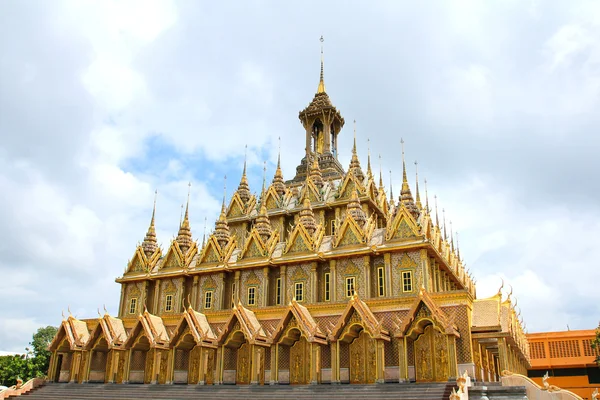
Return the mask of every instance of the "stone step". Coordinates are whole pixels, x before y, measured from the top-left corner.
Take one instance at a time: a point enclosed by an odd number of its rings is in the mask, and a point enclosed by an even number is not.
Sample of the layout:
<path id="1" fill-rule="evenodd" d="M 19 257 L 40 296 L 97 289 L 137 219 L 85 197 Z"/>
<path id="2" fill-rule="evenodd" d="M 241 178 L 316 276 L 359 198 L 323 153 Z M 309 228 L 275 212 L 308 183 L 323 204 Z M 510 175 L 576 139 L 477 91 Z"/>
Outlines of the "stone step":
<path id="1" fill-rule="evenodd" d="M 94 384 L 56 384 L 52 383 L 43 386 L 24 395 L 30 400 L 41 399 L 47 400 L 60 399 L 68 400 L 85 399 L 98 399 L 117 400 L 149 398 L 156 399 L 196 399 L 200 397 L 215 399 L 233 399 L 238 400 L 242 398 L 255 399 L 283 399 L 316 400 L 320 399 L 345 400 L 363 399 L 386 400 L 398 399 L 403 400 L 447 400 L 453 385 L 444 383 L 424 384 L 402 384 L 394 383 L 374 385 L 351 385 L 347 384 L 335 385 L 284 385 L 268 386 L 228 385 L 208 386 L 188 385 Z"/>

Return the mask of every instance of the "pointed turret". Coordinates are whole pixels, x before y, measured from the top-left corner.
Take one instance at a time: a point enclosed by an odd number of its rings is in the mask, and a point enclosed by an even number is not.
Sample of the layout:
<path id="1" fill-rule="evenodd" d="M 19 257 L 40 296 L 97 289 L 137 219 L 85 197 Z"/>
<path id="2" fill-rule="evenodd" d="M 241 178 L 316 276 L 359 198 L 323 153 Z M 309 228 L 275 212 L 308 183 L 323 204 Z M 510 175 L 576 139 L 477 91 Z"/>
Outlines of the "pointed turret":
<path id="1" fill-rule="evenodd" d="M 179 230 L 178 235 L 176 239 L 182 252 L 184 253 L 191 247 L 192 243 L 192 237 L 189 220 L 189 199 L 190 193 L 188 190 L 188 197 L 184 217 Z M 191 189 L 191 182 L 189 186 Z"/>
<path id="2" fill-rule="evenodd" d="M 306 195 L 303 202 L 303 208 L 299 214 L 299 221 L 304 227 L 311 235 L 315 232 L 317 225 L 309 198 Z"/>
<path id="3" fill-rule="evenodd" d="M 310 169 L 310 175 L 309 173 L 310 178 L 315 185 L 319 188 L 323 188 L 323 180 L 322 175 L 316 155 L 315 157 L 314 155 L 313 160 Z"/>
<path id="4" fill-rule="evenodd" d="M 240 197 L 244 203 L 248 202 L 251 196 L 251 194 L 250 190 L 246 173 L 247 167 L 247 162 L 246 157 L 245 157 L 242 177 L 239 185 L 237 191 Z M 247 150 L 247 145 L 246 147 L 246 152 Z"/>
<path id="5" fill-rule="evenodd" d="M 435 211 L 436 221 L 436 225 L 438 228 L 440 227 L 439 218 L 438 210 L 437 195 L 434 195 Z"/>
<path id="6" fill-rule="evenodd" d="M 260 212 L 256 220 L 256 224 L 255 226 L 262 240 L 266 243 L 270 237 L 272 233 L 272 227 L 269 218 L 268 218 L 266 206 L 263 204 L 260 209 Z"/>
<path id="7" fill-rule="evenodd" d="M 422 210 L 422 204 L 420 198 L 419 188 L 418 169 L 418 163 L 419 162 L 415 161 L 416 182 L 415 190 L 416 192 L 416 206 L 419 211 Z"/>
<path id="8" fill-rule="evenodd" d="M 350 201 L 347 206 L 347 213 L 357 222 L 359 226 L 363 227 L 367 219 L 365 212 L 362 210 L 358 196 L 357 190 L 354 190 Z"/>
<path id="9" fill-rule="evenodd" d="M 389 170 L 390 180 L 390 207 L 394 205 L 393 184 L 392 186 L 392 172 L 393 171 Z"/>
<path id="10" fill-rule="evenodd" d="M 142 243 L 142 248 L 144 252 L 147 257 L 151 256 L 156 250 L 158 247 L 155 229 L 155 217 L 156 205 L 157 191 L 155 191 L 155 196 L 153 210 L 150 225 L 147 232 L 145 237 Z"/>
<path id="11" fill-rule="evenodd" d="M 317 91 L 317 93 L 325 93 L 324 72 L 324 64 L 323 47 L 323 43 L 324 39 L 322 35 L 320 39 L 321 43 L 321 62 L 320 75 L 320 79 Z"/>
<path id="12" fill-rule="evenodd" d="M 379 192 L 383 192 L 385 191 L 382 174 L 381 159 L 381 155 L 379 155 L 380 176 L 379 177 L 379 189 L 378 187 Z"/>
<path id="13" fill-rule="evenodd" d="M 285 185 L 283 176 L 280 163 L 280 157 L 281 151 L 279 150 L 278 158 L 277 167 L 272 183 L 275 190 L 279 195 L 279 196 L 283 196 L 285 193 L 286 188 Z"/>
<path id="14" fill-rule="evenodd" d="M 419 211 L 416 206 L 413 199 L 408 182 L 407 177 L 404 155 L 404 142 L 405 141 L 401 140 L 402 146 L 402 155 L 403 175 L 403 179 L 401 192 L 400 199 L 400 203 L 406 207 L 408 211 L 412 214 L 415 219 L 418 217 Z"/>
<path id="15" fill-rule="evenodd" d="M 221 248 L 223 248 L 229 242 L 230 238 L 230 230 L 227 222 L 226 215 L 226 209 L 225 204 L 223 199 L 223 202 L 221 212 L 219 217 L 215 224 L 215 228 L 214 235 Z"/>
<path id="16" fill-rule="evenodd" d="M 369 180 L 373 180 L 373 175 L 371 167 L 370 147 L 370 140 L 368 140 L 368 150 L 367 169 L 367 176 Z"/>
<path id="17" fill-rule="evenodd" d="M 351 161 L 349 167 L 348 172 L 353 173 L 356 178 L 362 183 L 364 179 L 364 175 L 362 170 L 360 164 L 357 153 L 356 140 L 356 121 L 354 121 L 354 140 L 353 144 Z"/>
<path id="18" fill-rule="evenodd" d="M 425 207 L 427 213 L 429 214 L 430 212 L 429 204 L 428 199 L 428 192 L 427 183 L 427 179 L 424 179 L 425 189 L 426 202 Z"/>

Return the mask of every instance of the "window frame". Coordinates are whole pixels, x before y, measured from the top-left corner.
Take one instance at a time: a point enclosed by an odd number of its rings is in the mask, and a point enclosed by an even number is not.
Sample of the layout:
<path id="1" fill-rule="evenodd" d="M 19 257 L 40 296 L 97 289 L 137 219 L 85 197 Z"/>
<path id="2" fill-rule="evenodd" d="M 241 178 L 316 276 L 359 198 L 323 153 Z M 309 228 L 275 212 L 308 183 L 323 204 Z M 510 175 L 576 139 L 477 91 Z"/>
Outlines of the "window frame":
<path id="1" fill-rule="evenodd" d="M 212 309 L 213 290 L 209 290 L 205 292 L 204 301 L 204 309 Z"/>
<path id="2" fill-rule="evenodd" d="M 336 233 L 336 222 L 335 218 L 330 221 L 330 228 L 331 236 L 334 236 Z"/>
<path id="3" fill-rule="evenodd" d="M 385 297 L 385 270 L 383 266 L 379 266 L 378 268 L 377 266 L 377 279 L 378 293 L 378 297 Z"/>
<path id="4" fill-rule="evenodd" d="M 235 307 L 236 291 L 237 287 L 236 286 L 236 282 L 234 282 L 232 283 L 231 304 L 231 308 Z"/>
<path id="5" fill-rule="evenodd" d="M 277 278 L 276 281 L 276 288 L 275 301 L 275 305 L 281 305 L 282 301 L 282 282 L 281 278 Z"/>
<path id="6" fill-rule="evenodd" d="M 137 302 L 138 298 L 136 297 L 134 297 L 130 299 L 129 306 L 129 310 L 128 314 L 135 314 L 137 310 Z"/>
<path id="7" fill-rule="evenodd" d="M 330 301 L 331 299 L 331 273 L 327 271 L 324 275 L 324 301 Z"/>
<path id="8" fill-rule="evenodd" d="M 345 289 L 346 297 L 349 298 L 353 296 L 356 291 L 356 276 L 347 276 L 345 280 Z M 350 290 L 349 283 L 352 282 L 351 289 L 349 292 L 349 288 Z"/>
<path id="9" fill-rule="evenodd" d="M 304 282 L 295 282 L 294 287 L 294 296 L 296 301 L 299 302 L 303 302 L 304 300 Z M 300 288 L 300 291 L 298 291 L 298 288 Z M 298 293 L 300 293 L 300 296 L 298 296 Z"/>
<path id="10" fill-rule="evenodd" d="M 247 289 L 247 305 L 250 306 L 255 306 L 256 304 L 256 286 L 249 286 Z M 252 302 L 250 301 L 252 298 Z M 252 293 L 252 297 L 251 295 Z"/>
<path id="11" fill-rule="evenodd" d="M 173 294 L 166 294 L 165 297 L 165 312 L 172 312 L 173 310 Z"/>
<path id="12" fill-rule="evenodd" d="M 401 273 L 401 278 L 402 292 L 405 293 L 411 293 L 414 291 L 413 276 L 413 271 L 411 270 L 402 270 Z M 406 279 L 408 276 L 408 284 L 406 283 Z M 407 286 L 409 286 L 409 288 L 407 291 Z"/>

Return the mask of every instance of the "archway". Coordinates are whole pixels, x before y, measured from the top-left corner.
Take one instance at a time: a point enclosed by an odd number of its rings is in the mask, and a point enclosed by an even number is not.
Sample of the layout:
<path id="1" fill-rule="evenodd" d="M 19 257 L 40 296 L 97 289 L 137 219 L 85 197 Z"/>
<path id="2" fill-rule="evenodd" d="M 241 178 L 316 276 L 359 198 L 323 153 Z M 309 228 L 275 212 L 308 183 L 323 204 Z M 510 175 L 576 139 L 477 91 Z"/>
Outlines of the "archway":
<path id="1" fill-rule="evenodd" d="M 73 358 L 73 353 L 70 346 L 66 336 L 60 343 L 56 350 L 57 357 L 55 373 L 55 382 L 69 382 L 71 379 L 71 366 Z"/>
<path id="2" fill-rule="evenodd" d="M 129 373 L 128 380 L 131 383 L 150 383 L 152 379 L 152 373 L 154 354 L 154 350 L 150 348 L 150 343 L 148 339 L 145 335 L 140 335 L 131 348 Z"/>
<path id="3" fill-rule="evenodd" d="M 193 337 L 189 332 L 181 337 L 175 346 L 174 355 L 174 360 L 173 383 L 182 383 L 197 384 L 198 382 L 199 367 L 198 352 L 195 348 L 196 343 Z"/>
<path id="4" fill-rule="evenodd" d="M 289 372 L 289 384 L 310 384 L 310 345 L 309 343 L 298 328 L 290 328 L 282 337 L 279 343 L 281 349 L 280 354 L 282 357 L 282 365 L 287 365 Z M 283 348 L 285 345 L 286 349 Z"/>
<path id="5" fill-rule="evenodd" d="M 238 384 L 249 384 L 251 375 L 251 346 L 246 339 L 243 333 L 239 330 L 232 333 L 229 337 L 223 348 L 225 361 L 224 364 L 224 381 L 226 382 Z"/>
<path id="6" fill-rule="evenodd" d="M 414 341 L 414 350 L 415 374 L 417 382 L 444 382 L 449 380 L 449 374 L 448 340 L 447 335 L 437 329 L 432 323 L 422 322 L 422 331 Z"/>
<path id="7" fill-rule="evenodd" d="M 106 376 L 107 370 L 107 364 L 109 351 L 107 342 L 104 337 L 101 337 L 95 344 L 91 351 L 91 357 L 89 377 L 88 381 L 94 383 L 107 382 L 109 377 Z"/>
<path id="8" fill-rule="evenodd" d="M 350 361 L 349 365 L 350 379 L 350 383 L 355 384 L 370 384 L 376 382 L 376 373 L 377 369 L 376 360 L 376 341 L 359 325 L 353 325 L 353 329 L 361 328 L 357 336 L 349 345 L 349 355 Z"/>

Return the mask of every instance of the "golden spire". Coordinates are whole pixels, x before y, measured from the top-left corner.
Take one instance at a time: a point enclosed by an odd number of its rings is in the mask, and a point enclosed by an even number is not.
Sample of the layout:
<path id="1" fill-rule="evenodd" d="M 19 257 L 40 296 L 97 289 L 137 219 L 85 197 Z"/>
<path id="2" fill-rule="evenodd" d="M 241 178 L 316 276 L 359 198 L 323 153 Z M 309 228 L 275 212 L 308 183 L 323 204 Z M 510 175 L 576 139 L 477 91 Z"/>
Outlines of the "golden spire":
<path id="1" fill-rule="evenodd" d="M 361 168 L 359 160 L 357 155 L 356 140 L 356 120 L 354 120 L 354 140 L 351 160 L 349 168 L 349 173 L 353 173 L 356 178 L 360 180 L 361 184 L 364 179 L 364 175 Z"/>
<path id="2" fill-rule="evenodd" d="M 189 221 L 189 203 L 191 187 L 191 181 L 188 185 L 188 194 L 185 212 L 183 221 L 180 227 L 178 235 L 176 239 L 183 253 L 184 253 L 191 247 L 192 241 L 192 236 Z"/>
<path id="3" fill-rule="evenodd" d="M 428 214 L 430 212 L 428 200 L 428 194 L 427 183 L 427 179 L 424 179 L 425 188 L 426 204 L 426 210 Z"/>
<path id="4" fill-rule="evenodd" d="M 148 257 L 155 252 L 158 246 L 157 243 L 155 228 L 155 216 L 157 196 L 157 190 L 155 190 L 155 193 L 153 209 L 150 225 L 147 232 L 145 237 L 142 243 L 142 248 L 144 252 Z"/>
<path id="5" fill-rule="evenodd" d="M 256 227 L 257 231 L 264 243 L 268 240 L 272 233 L 272 229 L 270 221 L 268 217 L 266 207 L 263 203 L 260 208 L 260 212 L 256 220 Z"/>
<path id="6" fill-rule="evenodd" d="M 439 227 L 440 227 L 439 220 L 438 210 L 437 195 L 434 195 L 435 210 L 436 218 L 436 226 Z"/>
<path id="7" fill-rule="evenodd" d="M 206 241 L 206 234 L 207 222 L 207 218 L 205 215 L 204 224 L 203 233 L 202 248 L 204 248 Z"/>
<path id="8" fill-rule="evenodd" d="M 447 234 L 445 218 L 445 210 L 443 207 L 442 211 L 443 217 L 443 232 L 444 240 L 447 240 Z"/>
<path id="9" fill-rule="evenodd" d="M 318 188 L 322 188 L 323 186 L 323 181 L 322 174 L 318 161 L 318 157 L 315 153 L 315 155 L 311 157 L 313 158 L 310 169 L 309 174 L 312 181 Z"/>
<path id="10" fill-rule="evenodd" d="M 379 188 L 378 188 L 380 192 L 382 192 L 384 191 L 384 187 L 382 173 L 381 156 L 381 154 L 379 154 L 379 163 L 380 171 L 379 184 Z"/>
<path id="11" fill-rule="evenodd" d="M 354 190 L 350 201 L 347 206 L 347 212 L 358 224 L 361 228 L 365 223 L 367 219 L 365 213 L 362 209 L 360 205 L 360 201 L 358 197 L 358 194 L 356 190 Z"/>
<path id="12" fill-rule="evenodd" d="M 393 204 L 394 202 L 393 190 L 392 181 L 392 172 L 393 171 L 389 170 L 390 180 L 390 203 Z"/>
<path id="13" fill-rule="evenodd" d="M 277 168 L 272 182 L 274 188 L 277 193 L 282 197 L 285 192 L 285 185 L 281 168 L 280 164 L 281 146 L 281 141 L 279 136 L 279 146 L 278 155 Z"/>
<path id="14" fill-rule="evenodd" d="M 251 196 L 251 195 L 247 178 L 246 174 L 247 164 L 247 144 L 245 147 L 245 156 L 244 163 L 243 172 L 240 183 L 237 190 L 240 197 L 244 203 L 248 202 Z"/>
<path id="15" fill-rule="evenodd" d="M 450 235 L 451 249 L 453 253 L 454 251 L 454 238 L 453 233 L 452 222 L 450 219 L 449 223 L 450 227 Z"/>
<path id="16" fill-rule="evenodd" d="M 459 240 L 459 233 L 457 230 L 456 235 L 456 244 L 457 256 L 460 262 L 461 259 L 460 257 Z"/>
<path id="17" fill-rule="evenodd" d="M 371 164 L 370 159 L 371 161 L 370 154 L 370 139 L 367 139 L 368 145 L 368 152 L 367 171 L 367 175 L 369 179 L 373 179 L 373 176 L 371 168 Z"/>
<path id="18" fill-rule="evenodd" d="M 263 179 L 261 193 L 261 197 L 260 199 L 261 205 L 264 201 L 265 194 L 266 178 L 266 165 L 267 163 L 265 159 L 263 169 Z"/>
<path id="19" fill-rule="evenodd" d="M 229 241 L 230 237 L 230 232 L 227 221 L 226 216 L 225 198 L 226 196 L 226 174 L 224 180 L 224 192 L 221 213 L 218 219 L 215 224 L 214 236 L 222 249 Z"/>
<path id="20" fill-rule="evenodd" d="M 323 36 L 320 37 L 321 47 L 321 60 L 320 79 L 317 92 L 318 93 L 325 93 L 324 74 L 324 65 L 323 44 L 324 40 Z"/>
<path id="21" fill-rule="evenodd" d="M 418 210 L 421 210 L 422 208 L 422 204 L 420 198 L 419 188 L 418 171 L 418 162 L 416 161 L 413 163 L 415 164 L 416 180 L 416 188 L 415 186 L 416 194 L 416 206 Z"/>
<path id="22" fill-rule="evenodd" d="M 400 200 L 400 201 L 407 209 L 411 213 L 415 219 L 418 217 L 419 211 L 417 207 L 414 202 L 410 189 L 407 178 L 404 153 L 404 140 L 401 138 L 402 152 L 403 179 Z"/>
<path id="23" fill-rule="evenodd" d="M 309 198 L 305 195 L 303 202 L 303 207 L 299 214 L 299 221 L 304 227 L 311 235 L 315 232 L 317 225 Z"/>

